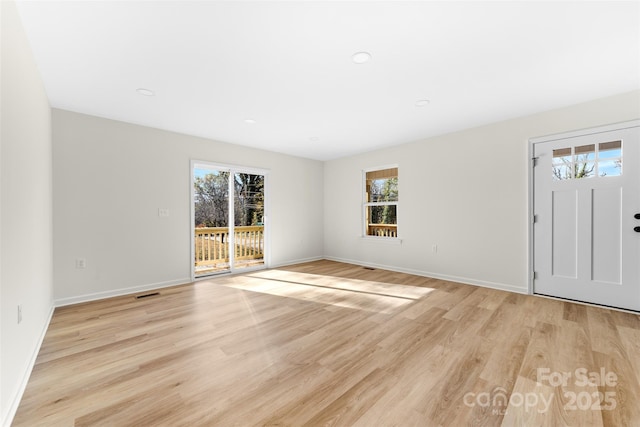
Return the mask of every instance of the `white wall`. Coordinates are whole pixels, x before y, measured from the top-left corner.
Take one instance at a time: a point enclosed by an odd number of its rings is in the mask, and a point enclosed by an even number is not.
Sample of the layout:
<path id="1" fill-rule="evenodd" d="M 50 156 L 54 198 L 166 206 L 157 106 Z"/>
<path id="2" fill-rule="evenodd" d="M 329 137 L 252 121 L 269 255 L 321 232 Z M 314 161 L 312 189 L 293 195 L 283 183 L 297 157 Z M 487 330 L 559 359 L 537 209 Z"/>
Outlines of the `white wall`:
<path id="1" fill-rule="evenodd" d="M 397 270 L 522 292 L 527 292 L 528 249 L 528 138 L 640 118 L 640 90 L 578 105 L 489 125 L 325 163 L 325 256 L 332 259 L 386 267 Z M 362 168 L 399 163 L 399 232 L 402 245 L 377 243 L 361 238 Z M 432 251 L 433 245 L 438 245 L 437 254 Z"/>
<path id="2" fill-rule="evenodd" d="M 267 169 L 269 173 L 271 212 L 271 242 L 272 266 L 323 257 L 323 166 L 321 162 L 268 152 L 66 111 L 53 109 L 54 176 L 54 278 L 56 303 L 63 304 L 175 283 L 190 281 L 190 159 Z M 86 258 L 86 269 L 75 269 L 75 258 Z M 158 208 L 169 208 L 169 218 L 158 218 Z"/>
<path id="3" fill-rule="evenodd" d="M 53 308 L 52 269 L 52 210 L 51 165 L 52 159 L 51 140 L 50 107 L 14 2 L 0 1 L 1 26 L 0 95 L 1 102 L 0 135 L 0 233 L 1 237 L 0 256 L 0 299 L 1 303 L 0 398 L 2 426 L 9 423 L 16 409 Z M 23 321 L 17 324 L 17 304 L 23 307 Z"/>

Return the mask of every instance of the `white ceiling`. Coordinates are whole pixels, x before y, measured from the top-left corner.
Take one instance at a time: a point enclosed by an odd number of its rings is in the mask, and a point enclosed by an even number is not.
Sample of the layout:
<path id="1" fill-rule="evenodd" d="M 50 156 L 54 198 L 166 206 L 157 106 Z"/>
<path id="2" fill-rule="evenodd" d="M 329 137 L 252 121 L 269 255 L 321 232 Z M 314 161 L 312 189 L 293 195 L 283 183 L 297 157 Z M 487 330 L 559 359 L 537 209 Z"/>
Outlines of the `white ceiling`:
<path id="1" fill-rule="evenodd" d="M 640 88 L 640 2 L 514 2 L 284 1 L 19 1 L 19 9 L 51 103 L 53 107 L 320 160 L 330 159 L 582 102 Z M 373 58 L 366 64 L 353 64 L 351 56 L 358 51 L 369 51 Z M 155 91 L 152 97 L 137 94 L 138 87 Z M 416 100 L 429 99 L 427 107 L 416 107 Z"/>

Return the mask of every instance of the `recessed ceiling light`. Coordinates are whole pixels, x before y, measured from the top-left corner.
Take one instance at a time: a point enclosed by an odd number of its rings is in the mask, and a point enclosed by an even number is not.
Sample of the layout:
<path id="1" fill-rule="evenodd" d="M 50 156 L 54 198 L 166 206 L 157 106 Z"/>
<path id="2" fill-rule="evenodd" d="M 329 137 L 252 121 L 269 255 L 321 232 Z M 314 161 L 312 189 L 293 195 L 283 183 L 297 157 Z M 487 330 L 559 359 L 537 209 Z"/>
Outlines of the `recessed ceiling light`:
<path id="1" fill-rule="evenodd" d="M 155 92 L 151 90 L 143 88 L 138 88 L 136 91 L 140 94 L 144 96 L 154 96 L 155 94 Z"/>
<path id="2" fill-rule="evenodd" d="M 317 142 L 321 139 L 319 137 L 315 136 L 311 137 L 308 139 L 312 142 Z"/>
<path id="3" fill-rule="evenodd" d="M 363 52 L 358 52 L 353 55 L 352 57 L 352 61 L 357 64 L 362 64 L 368 62 L 371 58 L 371 54 L 368 52 L 361 51 Z"/>
<path id="4" fill-rule="evenodd" d="M 415 105 L 418 107 L 423 107 L 429 105 L 430 101 L 426 99 L 424 99 L 416 101 Z"/>
<path id="5" fill-rule="evenodd" d="M 256 120 L 248 118 L 243 121 L 247 124 L 255 124 L 256 122 Z"/>

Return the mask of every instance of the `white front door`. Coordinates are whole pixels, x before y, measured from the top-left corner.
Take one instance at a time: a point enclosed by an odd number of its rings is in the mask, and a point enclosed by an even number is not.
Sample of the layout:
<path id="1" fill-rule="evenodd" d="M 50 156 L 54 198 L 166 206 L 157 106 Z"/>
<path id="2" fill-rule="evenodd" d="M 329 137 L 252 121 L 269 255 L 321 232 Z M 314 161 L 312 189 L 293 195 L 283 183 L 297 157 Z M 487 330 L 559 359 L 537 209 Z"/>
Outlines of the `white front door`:
<path id="1" fill-rule="evenodd" d="M 552 137 L 539 138 L 532 141 L 535 165 L 533 169 L 534 257 L 534 293 L 640 311 L 640 121 Z"/>

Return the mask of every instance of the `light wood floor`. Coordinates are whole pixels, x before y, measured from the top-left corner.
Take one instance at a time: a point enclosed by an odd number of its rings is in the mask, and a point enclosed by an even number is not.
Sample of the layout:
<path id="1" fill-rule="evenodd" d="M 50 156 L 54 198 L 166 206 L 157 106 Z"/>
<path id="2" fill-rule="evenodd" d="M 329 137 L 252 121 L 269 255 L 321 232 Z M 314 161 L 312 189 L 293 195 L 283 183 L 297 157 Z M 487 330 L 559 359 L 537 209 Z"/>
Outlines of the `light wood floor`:
<path id="1" fill-rule="evenodd" d="M 56 309 L 13 426 L 199 426 L 258 425 L 467 426 L 640 426 L 640 316 L 587 306 L 326 261 L 321 261 L 283 268 L 218 278 L 159 291 L 161 295 L 138 300 L 128 296 Z M 590 374 L 594 384 L 585 384 L 581 369 Z M 603 369 L 608 385 L 595 380 Z"/>

